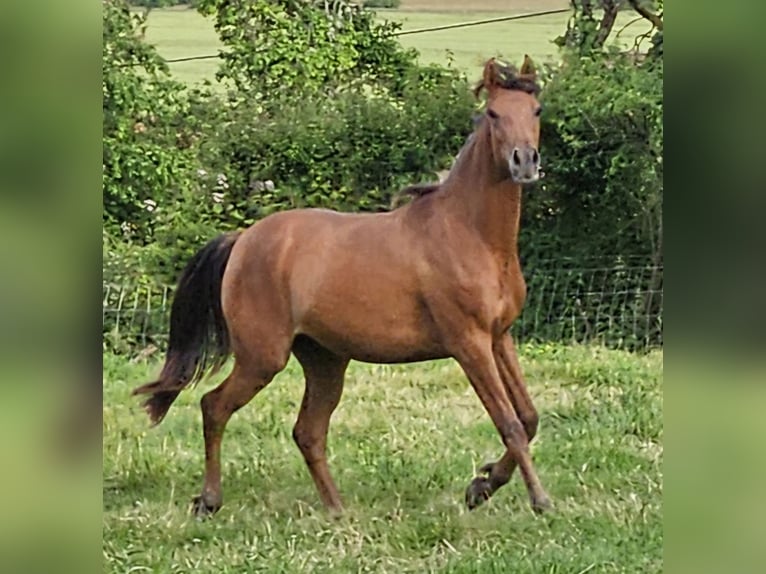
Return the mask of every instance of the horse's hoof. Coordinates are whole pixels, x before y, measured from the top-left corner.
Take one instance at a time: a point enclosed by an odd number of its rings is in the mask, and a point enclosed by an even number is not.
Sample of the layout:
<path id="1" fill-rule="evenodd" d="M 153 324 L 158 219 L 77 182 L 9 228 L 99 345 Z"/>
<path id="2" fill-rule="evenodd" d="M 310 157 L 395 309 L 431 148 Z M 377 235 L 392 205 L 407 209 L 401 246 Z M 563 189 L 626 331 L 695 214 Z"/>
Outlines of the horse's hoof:
<path id="1" fill-rule="evenodd" d="M 535 513 L 540 514 L 547 511 L 551 510 L 553 506 L 550 499 L 547 494 L 532 501 L 532 508 Z"/>
<path id="2" fill-rule="evenodd" d="M 466 489 L 465 498 L 466 505 L 470 511 L 479 506 L 489 499 L 492 493 L 492 488 L 489 480 L 484 477 L 475 477 Z"/>
<path id="3" fill-rule="evenodd" d="M 216 513 L 220 509 L 221 505 L 220 504 L 214 505 L 208 505 L 204 500 L 202 496 L 198 496 L 193 498 L 192 505 L 192 514 L 199 518 L 204 518 L 209 517 Z"/>

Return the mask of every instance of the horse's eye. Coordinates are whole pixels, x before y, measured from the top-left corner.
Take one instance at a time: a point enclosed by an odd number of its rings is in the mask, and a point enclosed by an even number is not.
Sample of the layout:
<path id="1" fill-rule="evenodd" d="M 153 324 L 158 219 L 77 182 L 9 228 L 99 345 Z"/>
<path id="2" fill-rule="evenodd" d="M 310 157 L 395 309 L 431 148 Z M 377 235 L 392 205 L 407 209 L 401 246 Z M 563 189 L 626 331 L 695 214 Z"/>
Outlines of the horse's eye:
<path id="1" fill-rule="evenodd" d="M 534 115 L 538 117 L 540 116 L 542 111 L 542 107 L 540 106 L 538 106 L 535 111 L 534 114 Z"/>
<path id="2" fill-rule="evenodd" d="M 496 119 L 499 117 L 497 113 L 493 110 L 492 109 L 488 109 L 487 111 L 487 115 L 492 119 Z"/>

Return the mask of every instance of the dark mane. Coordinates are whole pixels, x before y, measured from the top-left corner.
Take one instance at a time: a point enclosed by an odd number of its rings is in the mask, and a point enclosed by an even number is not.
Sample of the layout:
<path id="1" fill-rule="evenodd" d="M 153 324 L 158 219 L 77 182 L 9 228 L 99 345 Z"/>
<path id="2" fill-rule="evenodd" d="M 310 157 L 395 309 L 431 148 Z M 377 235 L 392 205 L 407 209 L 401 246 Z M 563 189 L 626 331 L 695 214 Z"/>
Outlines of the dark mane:
<path id="1" fill-rule="evenodd" d="M 494 66 L 497 74 L 496 79 L 497 84 L 503 89 L 520 91 L 537 96 L 540 92 L 541 88 L 532 75 L 525 75 L 519 74 L 515 66 L 501 64 L 495 61 Z M 478 97 L 482 89 L 485 88 L 484 80 L 481 80 L 474 89 L 474 95 Z"/>
<path id="2" fill-rule="evenodd" d="M 438 191 L 440 187 L 440 183 L 432 182 L 427 183 L 420 183 L 409 185 L 401 190 L 392 197 L 391 204 L 391 209 L 394 209 L 398 207 L 403 203 L 405 198 L 410 197 L 416 199 L 432 193 Z"/>

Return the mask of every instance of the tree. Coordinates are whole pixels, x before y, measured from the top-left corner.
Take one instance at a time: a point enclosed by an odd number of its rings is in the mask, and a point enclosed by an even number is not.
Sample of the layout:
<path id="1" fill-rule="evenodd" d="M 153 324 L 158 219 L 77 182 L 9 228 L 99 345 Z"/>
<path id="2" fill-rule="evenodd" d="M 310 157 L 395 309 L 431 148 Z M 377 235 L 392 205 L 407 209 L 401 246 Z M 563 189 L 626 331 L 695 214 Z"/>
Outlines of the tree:
<path id="1" fill-rule="evenodd" d="M 215 17 L 215 27 L 226 49 L 220 53 L 223 63 L 216 77 L 233 81 L 239 90 L 266 101 L 273 100 L 276 94 L 345 88 L 354 84 L 392 84 L 416 63 L 416 52 L 402 48 L 393 35 L 400 25 L 388 22 L 377 22 L 373 13 L 347 0 L 199 0 L 198 9 L 203 15 Z"/>
<path id="2" fill-rule="evenodd" d="M 663 27 L 663 0 L 571 0 L 573 14 L 567 25 L 567 29 L 564 34 L 555 40 L 559 46 L 563 46 L 581 53 L 586 53 L 602 49 L 610 35 L 620 9 L 627 7 L 633 10 L 641 17 L 652 23 L 652 43 L 655 48 L 659 43 L 661 52 L 661 42 Z M 601 11 L 601 16 L 597 16 L 597 11 Z"/>

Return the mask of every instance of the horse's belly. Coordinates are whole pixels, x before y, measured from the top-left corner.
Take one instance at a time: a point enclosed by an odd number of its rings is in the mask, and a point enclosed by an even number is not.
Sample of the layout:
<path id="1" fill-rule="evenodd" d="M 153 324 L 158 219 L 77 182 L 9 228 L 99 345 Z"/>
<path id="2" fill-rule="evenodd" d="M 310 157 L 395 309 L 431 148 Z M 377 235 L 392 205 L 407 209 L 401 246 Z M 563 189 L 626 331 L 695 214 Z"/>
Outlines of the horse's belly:
<path id="1" fill-rule="evenodd" d="M 428 360 L 448 356 L 435 334 L 426 310 L 421 309 L 415 300 L 391 302 L 387 305 L 375 301 L 374 294 L 370 293 L 363 296 L 331 297 L 305 310 L 296 325 L 297 332 L 310 337 L 337 354 L 361 361 L 379 363 L 395 363 Z"/>

